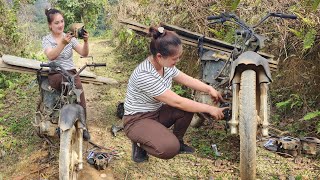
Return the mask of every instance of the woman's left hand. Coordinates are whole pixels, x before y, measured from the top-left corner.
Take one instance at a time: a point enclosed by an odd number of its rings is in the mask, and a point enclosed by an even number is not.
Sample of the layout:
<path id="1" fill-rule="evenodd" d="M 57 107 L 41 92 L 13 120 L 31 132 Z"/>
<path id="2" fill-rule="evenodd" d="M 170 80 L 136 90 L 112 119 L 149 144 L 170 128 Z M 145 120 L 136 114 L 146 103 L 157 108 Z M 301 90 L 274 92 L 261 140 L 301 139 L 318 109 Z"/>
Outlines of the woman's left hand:
<path id="1" fill-rule="evenodd" d="M 219 92 L 213 88 L 210 88 L 209 95 L 211 95 L 212 99 L 216 102 L 214 103 L 223 102 L 225 101 L 222 96 L 220 92 Z"/>
<path id="2" fill-rule="evenodd" d="M 88 41 L 89 37 L 89 33 L 87 32 L 85 32 L 83 36 L 83 39 L 86 43 Z"/>

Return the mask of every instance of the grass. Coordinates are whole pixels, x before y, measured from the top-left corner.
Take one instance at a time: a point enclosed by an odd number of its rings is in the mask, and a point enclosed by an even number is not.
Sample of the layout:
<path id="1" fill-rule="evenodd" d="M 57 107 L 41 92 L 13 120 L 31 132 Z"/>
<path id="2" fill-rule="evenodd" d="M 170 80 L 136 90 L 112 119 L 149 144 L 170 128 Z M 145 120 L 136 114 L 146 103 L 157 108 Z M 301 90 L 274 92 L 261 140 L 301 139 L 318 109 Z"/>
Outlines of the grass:
<path id="1" fill-rule="evenodd" d="M 39 142 L 39 138 L 33 136 L 33 128 L 31 122 L 33 119 L 34 110 L 36 105 L 37 88 L 33 87 L 28 87 L 34 77 L 26 75 L 18 75 L 13 73 L 11 80 L 14 82 L 12 86 L 8 87 L 5 91 L 5 96 L 2 100 L 5 105 L 4 107 L 0 109 L 1 118 L 0 119 L 0 150 L 4 151 L 7 154 L 2 158 L 0 158 L 0 165 L 3 172 L 3 177 L 7 173 L 12 173 L 14 170 L 14 164 L 23 156 L 29 156 L 32 151 L 29 149 L 34 149 L 38 142 Z M 7 166 L 7 169 L 3 168 Z"/>

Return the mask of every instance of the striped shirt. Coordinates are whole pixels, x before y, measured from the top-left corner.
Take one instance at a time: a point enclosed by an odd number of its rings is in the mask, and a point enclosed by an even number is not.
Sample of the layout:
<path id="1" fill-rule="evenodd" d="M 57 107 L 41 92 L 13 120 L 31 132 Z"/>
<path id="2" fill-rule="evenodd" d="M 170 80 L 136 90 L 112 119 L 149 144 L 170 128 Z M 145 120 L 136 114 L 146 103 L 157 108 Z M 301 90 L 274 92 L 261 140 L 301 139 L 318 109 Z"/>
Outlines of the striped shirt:
<path id="1" fill-rule="evenodd" d="M 164 76 L 162 77 L 156 70 L 152 64 L 148 59 L 145 60 L 137 66 L 131 75 L 129 80 L 124 106 L 124 111 L 125 109 L 124 115 L 132 115 L 139 112 L 150 112 L 158 110 L 162 105 L 163 103 L 155 99 L 154 97 L 158 96 L 164 93 L 167 89 L 171 89 L 172 83 L 172 78 L 176 77 L 180 72 L 175 66 L 171 68 L 167 67 L 164 67 Z"/>
<path id="2" fill-rule="evenodd" d="M 76 38 L 72 37 L 70 43 L 67 44 L 57 58 L 53 60 L 55 61 L 61 65 L 62 67 L 66 69 L 66 70 L 75 69 L 75 68 L 72 57 L 73 57 L 73 49 L 79 44 Z M 48 48 L 54 48 L 58 45 L 57 44 L 52 34 L 46 35 L 48 36 L 43 37 L 42 44 L 43 49 L 45 50 Z M 64 36 L 67 34 L 63 33 L 63 37 Z"/>

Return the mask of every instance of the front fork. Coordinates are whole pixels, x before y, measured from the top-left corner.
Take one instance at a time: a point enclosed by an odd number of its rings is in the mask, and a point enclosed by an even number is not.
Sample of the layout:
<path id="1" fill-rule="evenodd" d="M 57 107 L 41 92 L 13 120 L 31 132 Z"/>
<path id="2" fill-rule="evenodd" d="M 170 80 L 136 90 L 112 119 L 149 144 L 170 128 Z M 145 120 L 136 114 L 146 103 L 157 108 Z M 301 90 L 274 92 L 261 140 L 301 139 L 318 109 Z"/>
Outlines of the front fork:
<path id="1" fill-rule="evenodd" d="M 266 137 L 267 135 L 268 137 L 268 129 L 269 123 L 268 121 L 269 117 L 268 117 L 270 112 L 267 112 L 271 110 L 268 107 L 268 84 L 266 83 L 260 83 L 260 99 L 261 99 L 260 103 L 260 107 L 261 111 L 260 112 L 260 118 L 261 118 L 260 122 L 262 129 L 262 136 Z"/>
<path id="2" fill-rule="evenodd" d="M 83 130 L 81 125 L 82 125 L 80 121 L 77 121 L 77 124 L 76 129 L 78 134 L 77 138 L 79 139 L 77 139 L 78 143 L 77 145 L 79 146 L 78 149 L 79 150 L 78 155 L 78 168 L 77 170 L 79 171 L 83 169 Z"/>
<path id="3" fill-rule="evenodd" d="M 261 111 L 257 110 L 258 114 L 257 120 L 258 122 L 257 124 L 261 126 L 261 131 L 263 136 L 268 136 L 268 129 L 269 121 L 268 123 L 269 116 L 268 118 L 269 115 L 268 111 L 269 111 L 268 104 L 268 83 L 260 83 L 259 86 L 260 93 L 258 93 L 258 98 L 260 98 L 260 100 L 256 102 L 260 102 L 259 106 L 256 107 Z M 228 122 L 230 127 L 230 130 L 231 134 L 238 134 L 239 116 L 239 100 L 240 84 L 236 83 L 232 84 L 232 97 L 233 95 L 232 102 L 232 117 L 230 121 Z"/>
<path id="4" fill-rule="evenodd" d="M 228 122 L 230 126 L 230 128 L 231 134 L 238 134 L 239 115 L 239 96 L 240 84 L 232 84 L 232 119 Z"/>

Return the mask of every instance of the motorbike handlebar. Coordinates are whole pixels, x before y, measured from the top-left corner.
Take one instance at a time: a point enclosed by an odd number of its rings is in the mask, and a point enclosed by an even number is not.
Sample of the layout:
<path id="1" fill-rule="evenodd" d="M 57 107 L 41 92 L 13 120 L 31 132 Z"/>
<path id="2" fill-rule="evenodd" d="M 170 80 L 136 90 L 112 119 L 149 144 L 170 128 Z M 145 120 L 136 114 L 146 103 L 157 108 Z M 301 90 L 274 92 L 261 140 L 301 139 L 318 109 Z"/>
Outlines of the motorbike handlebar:
<path id="1" fill-rule="evenodd" d="M 207 20 L 213 20 L 220 19 L 223 17 L 220 15 L 216 15 L 218 16 L 212 15 L 210 16 L 209 17 L 208 15 Z"/>
<path id="2" fill-rule="evenodd" d="M 47 64 L 44 63 L 40 64 L 40 67 L 50 67 L 50 64 Z"/>
<path id="3" fill-rule="evenodd" d="M 208 23 L 209 24 L 214 24 L 221 23 L 222 24 L 227 21 L 226 19 L 222 18 L 220 19 L 216 19 L 218 20 Z"/>
<path id="4" fill-rule="evenodd" d="M 271 13 L 271 16 L 283 18 L 292 19 L 297 19 L 297 16 L 293 14 L 289 14 L 275 13 Z"/>
<path id="5" fill-rule="evenodd" d="M 90 64 L 87 64 L 87 66 L 92 67 L 106 67 L 106 63 L 94 63 Z"/>
<path id="6" fill-rule="evenodd" d="M 60 69 L 62 73 L 65 77 L 70 77 L 74 76 L 74 77 L 80 74 L 85 68 L 89 66 L 90 67 L 106 67 L 106 63 L 96 63 L 86 64 L 81 68 L 80 69 L 75 75 L 72 75 L 62 67 L 58 64 L 54 62 L 49 62 L 51 63 L 44 63 L 40 64 L 40 67 L 48 67 L 52 69 L 55 69 L 60 68 Z"/>
<path id="7" fill-rule="evenodd" d="M 55 63 L 56 62 L 50 62 L 48 63 L 41 63 L 40 65 L 41 69 L 43 67 L 48 67 L 52 69 L 58 68 L 59 67 L 60 69 L 60 65 Z"/>

